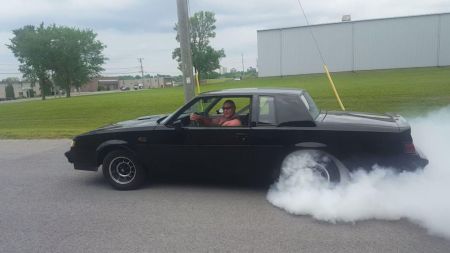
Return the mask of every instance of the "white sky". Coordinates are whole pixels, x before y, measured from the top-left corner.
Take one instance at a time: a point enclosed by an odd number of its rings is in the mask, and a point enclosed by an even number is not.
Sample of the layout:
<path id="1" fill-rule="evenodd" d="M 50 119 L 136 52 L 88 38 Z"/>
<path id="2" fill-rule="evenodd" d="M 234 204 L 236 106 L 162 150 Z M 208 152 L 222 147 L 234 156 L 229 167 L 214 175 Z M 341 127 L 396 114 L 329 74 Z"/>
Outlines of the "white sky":
<path id="1" fill-rule="evenodd" d="M 18 63 L 6 45 L 12 37 L 12 30 L 29 24 L 38 25 L 42 22 L 46 24 L 53 24 L 92 29 L 98 34 L 98 39 L 108 46 L 103 53 L 110 59 L 105 65 L 106 73 L 128 74 L 136 75 L 139 69 L 138 57 L 143 57 L 144 71 L 151 74 L 155 73 L 176 75 L 181 74 L 177 68 L 177 64 L 171 57 L 173 49 L 178 46 L 176 41 L 173 26 L 177 22 L 176 1 L 172 0 L 15 0 L 0 0 L 0 80 L 10 76 L 18 76 Z M 225 49 L 226 57 L 221 62 L 223 67 L 241 69 L 241 54 L 244 54 L 244 68 L 251 66 L 256 67 L 257 51 L 256 31 L 264 29 L 305 25 L 306 23 L 296 0 L 244 0 L 190 0 L 190 14 L 203 9 L 216 13 L 216 38 L 211 42 L 216 49 Z M 300 0 L 311 24 L 339 22 L 343 14 L 352 14 L 352 20 L 356 20 L 450 12 L 450 0 L 444 0 L 330 0 Z"/>

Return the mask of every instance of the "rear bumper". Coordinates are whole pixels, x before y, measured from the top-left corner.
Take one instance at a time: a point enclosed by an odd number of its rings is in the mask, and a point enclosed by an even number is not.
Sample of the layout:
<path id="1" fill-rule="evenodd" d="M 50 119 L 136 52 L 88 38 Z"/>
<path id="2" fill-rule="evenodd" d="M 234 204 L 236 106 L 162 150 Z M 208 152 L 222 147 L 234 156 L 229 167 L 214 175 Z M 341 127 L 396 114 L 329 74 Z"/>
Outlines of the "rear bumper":
<path id="1" fill-rule="evenodd" d="M 399 171 L 414 171 L 418 169 L 423 169 L 429 162 L 428 160 L 422 152 L 419 151 L 414 154 L 403 154 L 398 156 L 388 157 L 384 159 L 381 159 L 380 163 L 378 165 L 385 167 L 393 168 Z"/>
<path id="2" fill-rule="evenodd" d="M 414 171 L 418 169 L 424 169 L 429 162 L 425 155 L 422 152 L 418 151 L 414 154 L 405 154 L 386 156 L 382 155 L 378 155 L 362 154 L 353 156 L 348 159 L 344 159 L 343 162 L 346 167 L 352 171 L 360 169 L 369 170 L 373 169 L 375 165 L 380 167 L 385 168 L 393 169 L 397 171 Z"/>
<path id="3" fill-rule="evenodd" d="M 424 168 L 427 164 L 428 166 L 429 161 L 422 151 L 416 148 L 416 154 L 412 154 L 411 156 L 413 157 L 409 157 L 407 164 L 408 165 L 413 169 L 422 168 Z"/>
<path id="4" fill-rule="evenodd" d="M 76 153 L 73 149 L 69 150 L 70 151 L 65 152 L 65 155 L 68 160 L 68 162 L 73 164 L 75 170 L 95 171 L 97 171 L 99 167 L 86 162 L 83 162 L 82 157 Z"/>

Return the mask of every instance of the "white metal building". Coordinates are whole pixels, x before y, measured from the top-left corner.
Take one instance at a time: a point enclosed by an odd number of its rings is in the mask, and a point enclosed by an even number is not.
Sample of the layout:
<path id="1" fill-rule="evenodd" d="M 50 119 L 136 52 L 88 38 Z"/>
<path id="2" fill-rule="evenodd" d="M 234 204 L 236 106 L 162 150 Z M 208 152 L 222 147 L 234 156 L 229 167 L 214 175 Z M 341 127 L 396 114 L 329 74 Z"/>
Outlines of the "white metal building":
<path id="1" fill-rule="evenodd" d="M 31 83 L 25 82 L 13 82 L 12 85 L 14 89 L 15 98 L 27 98 L 31 96 L 38 97 L 40 96 L 40 92 L 39 85 L 37 84 L 33 86 Z M 5 100 L 6 100 L 6 91 L 5 89 L 7 85 L 6 83 L 0 83 L 0 101 Z"/>
<path id="2" fill-rule="evenodd" d="M 263 30 L 257 31 L 258 49 L 258 69 L 260 77 L 271 76 L 281 76 L 324 72 L 321 58 L 315 45 L 311 30 L 316 39 L 329 70 L 333 72 L 416 67 L 443 66 L 450 65 L 450 13 L 436 14 L 357 21 L 306 26 Z"/>

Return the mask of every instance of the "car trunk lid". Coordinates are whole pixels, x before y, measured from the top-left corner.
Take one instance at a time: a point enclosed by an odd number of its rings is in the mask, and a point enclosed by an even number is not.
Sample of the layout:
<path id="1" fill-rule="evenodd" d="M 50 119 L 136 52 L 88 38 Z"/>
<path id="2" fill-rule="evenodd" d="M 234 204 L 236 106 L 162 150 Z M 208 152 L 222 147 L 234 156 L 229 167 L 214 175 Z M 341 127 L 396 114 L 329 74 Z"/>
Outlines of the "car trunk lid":
<path id="1" fill-rule="evenodd" d="M 355 130 L 361 129 L 385 131 L 393 131 L 398 132 L 410 129 L 408 122 L 401 116 L 396 114 L 387 113 L 383 114 L 379 114 L 360 112 L 338 111 L 328 111 L 320 115 L 323 117 L 318 117 L 322 126 L 342 126 L 342 128 L 347 128 Z"/>

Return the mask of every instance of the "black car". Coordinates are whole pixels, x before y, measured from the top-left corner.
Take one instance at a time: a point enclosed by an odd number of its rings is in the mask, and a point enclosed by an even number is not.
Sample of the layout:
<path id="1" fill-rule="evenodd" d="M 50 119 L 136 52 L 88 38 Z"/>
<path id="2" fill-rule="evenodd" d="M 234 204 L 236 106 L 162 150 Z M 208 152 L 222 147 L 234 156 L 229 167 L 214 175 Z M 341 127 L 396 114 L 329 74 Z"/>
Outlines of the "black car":
<path id="1" fill-rule="evenodd" d="M 213 174 L 217 176 L 230 175 L 238 177 L 243 174 L 274 179 L 279 175 L 280 167 L 284 159 L 290 154 L 301 151 L 314 153 L 318 162 L 314 169 L 328 180 L 338 182 L 354 170 L 360 168 L 370 169 L 374 164 L 395 168 L 399 170 L 413 170 L 424 167 L 429 162 L 414 146 L 409 125 L 402 116 L 390 114 L 375 114 L 341 111 L 321 111 L 306 91 L 295 89 L 268 89 L 247 88 L 208 92 L 199 95 L 170 115 L 147 116 L 103 127 L 75 137 L 70 150 L 65 155 L 77 170 L 97 171 L 99 166 L 103 164 L 103 174 L 113 187 L 121 190 L 134 189 L 140 186 L 149 174 L 154 175 L 161 173 L 177 173 L 195 175 Z M 203 126 L 190 119 L 194 113 L 210 118 L 222 116 L 222 104 L 230 99 L 236 104 L 236 114 L 242 125 L 233 127 Z"/>

